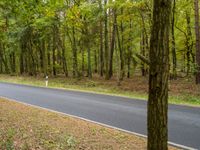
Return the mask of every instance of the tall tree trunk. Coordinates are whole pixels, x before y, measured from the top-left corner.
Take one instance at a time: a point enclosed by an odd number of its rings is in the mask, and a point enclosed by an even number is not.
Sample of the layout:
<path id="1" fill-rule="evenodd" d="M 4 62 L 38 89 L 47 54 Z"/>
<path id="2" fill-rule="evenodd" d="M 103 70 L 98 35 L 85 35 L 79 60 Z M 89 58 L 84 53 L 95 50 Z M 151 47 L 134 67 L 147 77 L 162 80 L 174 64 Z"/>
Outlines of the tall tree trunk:
<path id="1" fill-rule="evenodd" d="M 175 20 L 176 3 L 176 0 L 173 0 L 173 4 L 172 15 L 171 32 L 172 38 L 172 44 L 171 42 L 172 46 L 172 57 L 173 71 L 172 79 L 175 79 L 176 81 L 177 77 L 177 64 L 176 49 L 175 34 L 174 32 Z"/>
<path id="2" fill-rule="evenodd" d="M 199 19 L 199 0 L 194 0 L 195 16 L 195 25 L 196 41 L 196 63 L 197 67 L 196 76 L 196 84 L 200 84 L 200 34 Z"/>
<path id="3" fill-rule="evenodd" d="M 127 78 L 130 78 L 131 62 L 131 57 L 132 53 L 131 49 L 131 45 L 128 45 L 128 54 L 127 67 L 128 69 L 127 74 Z M 132 33 L 131 35 L 132 24 L 132 20 L 130 19 L 129 27 L 130 31 L 129 36 L 129 44 L 130 44 L 132 39 L 131 38 Z"/>
<path id="4" fill-rule="evenodd" d="M 21 47 L 19 48 L 21 48 L 20 55 L 20 60 L 19 58 L 20 64 L 20 74 L 22 75 L 24 72 L 24 67 L 25 69 L 24 64 L 24 47 L 23 43 L 21 43 Z"/>
<path id="5" fill-rule="evenodd" d="M 105 73 L 106 71 L 105 79 L 108 80 L 109 78 L 109 63 L 108 58 L 109 58 L 108 43 L 108 24 L 107 13 L 107 9 L 108 8 L 104 8 L 104 18 L 105 16 L 104 21 L 104 42 L 105 50 L 104 48 L 105 52 L 105 60 L 104 58 L 105 62 Z M 106 7 L 107 3 L 107 0 L 104 0 L 104 7 Z"/>
<path id="6" fill-rule="evenodd" d="M 73 25 L 72 32 L 72 44 L 73 58 L 73 77 L 78 77 L 78 69 L 77 54 L 76 40 L 75 35 L 75 28 Z"/>
<path id="7" fill-rule="evenodd" d="M 85 48 L 81 47 L 81 53 L 82 59 L 81 57 L 82 60 L 81 61 L 82 75 L 83 77 L 84 75 L 85 69 L 84 64 L 85 66 L 85 58 L 84 53 L 84 49 Z"/>
<path id="8" fill-rule="evenodd" d="M 10 61 L 12 73 L 16 73 L 16 57 L 15 52 L 12 52 L 10 56 L 10 59 L 11 63 Z"/>
<path id="9" fill-rule="evenodd" d="M 48 44 L 47 49 L 48 47 L 47 52 L 47 65 L 48 63 L 47 68 L 47 73 L 53 74 L 52 73 L 51 67 L 52 69 L 51 64 L 51 56 L 50 52 L 51 48 L 51 40 L 50 36 L 46 39 L 48 39 Z"/>
<path id="10" fill-rule="evenodd" d="M 192 34 L 191 27 L 190 23 L 191 25 L 191 20 L 189 11 L 186 11 L 186 15 L 187 29 L 186 44 L 187 52 L 186 50 L 187 62 L 187 76 L 188 76 L 191 70 L 191 63 L 192 51 L 193 47 Z"/>
<path id="11" fill-rule="evenodd" d="M 53 66 L 53 75 L 56 76 L 56 43 L 55 30 L 55 26 L 54 28 L 53 31 L 54 29 L 53 34 L 53 52 L 52 56 Z"/>
<path id="12" fill-rule="evenodd" d="M 124 53 L 125 55 L 124 50 L 124 25 L 122 21 L 121 22 L 120 26 L 121 34 L 121 41 L 120 56 L 121 70 L 121 78 L 119 79 L 123 80 L 125 74 L 124 65 Z M 123 16 L 123 8 L 121 8 L 121 13 Z"/>
<path id="13" fill-rule="evenodd" d="M 61 48 L 62 50 L 62 60 L 63 64 L 62 62 L 63 66 L 63 69 L 66 77 L 68 77 L 68 67 L 66 57 L 66 52 L 65 54 L 66 49 L 65 44 L 65 35 L 63 31 L 62 40 L 62 42 L 60 39 L 60 44 L 62 44 Z"/>
<path id="14" fill-rule="evenodd" d="M 101 20 L 103 20 L 101 17 L 100 22 L 100 27 L 99 34 L 100 40 L 99 55 L 99 73 L 101 77 L 103 77 L 104 63 L 104 59 L 103 55 L 104 57 L 103 48 L 103 21 Z M 102 2 L 103 1 L 99 0 L 99 5 L 100 11 L 104 10 L 102 8 Z"/>
<path id="15" fill-rule="evenodd" d="M 149 41 L 146 27 L 145 20 L 145 16 L 144 12 L 141 12 L 142 24 L 142 28 L 144 29 L 142 29 L 141 44 L 141 54 L 143 57 L 147 57 L 149 52 Z M 142 76 L 146 76 L 148 72 L 147 65 L 143 62 L 141 62 L 141 68 Z"/>
<path id="16" fill-rule="evenodd" d="M 111 38 L 110 49 L 110 53 L 109 57 L 110 55 L 109 62 L 109 79 L 112 77 L 113 73 L 113 55 L 115 47 L 115 37 L 117 22 L 117 18 L 115 10 L 116 11 L 114 8 L 113 13 L 113 29 Z"/>
<path id="17" fill-rule="evenodd" d="M 141 35 L 140 49 L 141 56 L 146 57 L 145 52 L 145 39 L 144 30 Z M 145 62 L 143 61 L 141 61 L 141 70 L 142 76 L 146 76 Z"/>
<path id="18" fill-rule="evenodd" d="M 168 89 L 169 67 L 169 36 L 171 8 L 171 0 L 154 0 L 153 11 L 153 21 L 151 33 L 150 46 L 150 65 L 149 84 L 149 88 L 148 111 L 148 150 L 168 150 L 167 140 L 168 142 L 168 126 L 167 128 L 168 122 Z"/>
<path id="19" fill-rule="evenodd" d="M 104 63 L 103 54 L 104 56 L 103 51 L 103 28 L 102 19 L 100 22 L 100 43 L 99 58 L 99 63 L 100 67 L 99 65 L 100 70 L 99 73 L 100 71 L 100 76 L 103 77 Z"/>
<path id="20" fill-rule="evenodd" d="M 87 74 L 89 79 L 93 78 L 92 77 L 92 73 L 91 62 L 91 53 L 90 44 L 89 33 L 87 32 L 89 32 L 87 28 L 87 25 L 86 28 L 86 35 L 87 41 L 86 39 L 87 43 L 87 47 L 88 59 L 88 74 Z"/>
<path id="21" fill-rule="evenodd" d="M 119 52 L 120 54 L 119 53 L 120 60 L 119 58 L 120 62 L 120 68 L 119 72 L 120 70 L 119 76 L 119 80 L 122 81 L 123 79 L 123 61 L 122 63 L 123 59 L 123 54 L 122 50 L 123 52 L 121 44 L 119 31 L 118 26 L 117 24 L 116 29 L 117 39 Z"/>
<path id="22" fill-rule="evenodd" d="M 94 73 L 97 73 L 98 71 L 98 60 L 97 57 L 98 59 L 97 52 L 96 48 L 95 47 L 94 54 Z"/>
<path id="23" fill-rule="evenodd" d="M 4 53 L 5 45 L 0 43 L 1 44 L 0 47 L 0 62 L 1 60 L 3 65 L 1 65 L 4 66 L 5 73 L 9 73 L 9 70 L 6 58 L 5 59 Z M 2 71 L 3 71 L 3 67 L 2 67 Z"/>

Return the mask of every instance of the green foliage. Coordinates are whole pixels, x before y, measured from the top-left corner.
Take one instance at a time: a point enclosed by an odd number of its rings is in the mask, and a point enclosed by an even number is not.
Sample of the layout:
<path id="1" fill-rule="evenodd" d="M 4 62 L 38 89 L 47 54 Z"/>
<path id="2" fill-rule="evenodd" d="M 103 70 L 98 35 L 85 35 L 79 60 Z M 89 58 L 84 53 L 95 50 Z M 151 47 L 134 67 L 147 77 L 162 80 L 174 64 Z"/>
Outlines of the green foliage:
<path id="1" fill-rule="evenodd" d="M 99 72 L 100 60 L 100 44 L 103 49 L 102 54 L 105 58 L 105 25 L 104 22 L 107 16 L 108 26 L 108 54 L 110 55 L 112 36 L 114 24 L 114 10 L 116 15 L 118 34 L 115 32 L 114 43 L 113 61 L 116 62 L 120 57 L 120 62 L 124 69 L 123 72 L 128 72 L 128 64 L 130 64 L 129 72 L 132 74 L 137 70 L 141 68 L 141 65 L 135 66 L 136 62 L 142 64 L 141 59 L 135 59 L 135 53 L 141 53 L 141 48 L 145 48 L 145 52 L 144 57 L 148 58 L 149 54 L 149 45 L 152 11 L 152 2 L 147 0 L 108 0 L 107 4 L 100 0 L 94 1 L 78 0 L 80 1 L 62 0 L 48 0 L 42 1 L 28 0 L 30 1 L 23 0 L 19 1 L 11 0 L 2 0 L 0 3 L 0 51 L 2 58 L 0 56 L 0 73 L 29 74 L 29 75 L 46 74 L 53 74 L 53 66 L 57 74 L 63 74 L 68 71 L 71 76 L 74 69 L 74 59 L 77 59 L 78 75 L 84 76 L 88 70 L 88 64 L 91 64 L 92 73 Z M 175 23 L 175 35 L 177 64 L 177 72 L 186 73 L 187 63 L 189 60 L 189 70 L 190 74 L 195 73 L 195 61 L 194 63 L 195 53 L 194 31 L 193 29 L 194 23 L 193 0 L 176 0 Z M 118 74 L 117 71 L 121 67 L 113 62 L 114 74 Z M 187 60 L 186 57 L 188 46 L 191 46 L 191 51 Z M 118 54 L 124 56 L 118 57 L 116 52 L 120 49 L 120 45 L 123 51 Z M 142 44 L 142 35 L 145 35 L 146 45 Z M 188 25 L 186 18 L 187 13 L 190 19 L 190 24 Z M 55 51 L 55 60 L 53 60 L 53 51 Z M 88 48 L 90 51 L 90 56 L 88 56 Z M 102 32 L 102 40 L 99 32 Z M 190 29 L 191 35 L 188 34 Z M 102 62 L 105 63 L 104 57 Z M 74 50 L 77 53 L 74 55 Z M 105 64 L 103 69 L 105 70 Z"/>

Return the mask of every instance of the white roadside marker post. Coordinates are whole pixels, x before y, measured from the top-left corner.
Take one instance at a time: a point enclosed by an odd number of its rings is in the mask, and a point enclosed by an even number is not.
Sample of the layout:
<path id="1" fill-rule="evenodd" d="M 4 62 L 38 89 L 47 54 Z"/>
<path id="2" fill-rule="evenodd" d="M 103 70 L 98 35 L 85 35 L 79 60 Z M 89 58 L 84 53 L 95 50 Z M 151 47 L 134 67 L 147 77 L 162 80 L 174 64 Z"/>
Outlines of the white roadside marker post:
<path id="1" fill-rule="evenodd" d="M 47 88 L 48 86 L 48 76 L 46 76 L 46 82 L 45 80 L 46 86 Z"/>

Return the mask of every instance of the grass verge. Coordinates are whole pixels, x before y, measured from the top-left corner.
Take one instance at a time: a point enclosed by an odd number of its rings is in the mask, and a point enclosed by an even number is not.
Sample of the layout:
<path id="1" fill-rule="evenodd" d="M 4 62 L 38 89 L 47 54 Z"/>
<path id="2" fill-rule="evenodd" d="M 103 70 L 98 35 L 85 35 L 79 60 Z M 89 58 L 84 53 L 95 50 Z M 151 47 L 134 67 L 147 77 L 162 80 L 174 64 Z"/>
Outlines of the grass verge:
<path id="1" fill-rule="evenodd" d="M 59 114 L 36 108 L 35 108 L 18 103 L 6 100 L 0 98 L 0 149 L 8 150 L 12 150 L 16 149 L 25 150 L 35 149 L 40 150 L 67 150 L 65 149 L 73 150 L 77 149 L 82 150 L 90 150 L 94 149 L 97 150 L 131 150 L 146 149 L 146 139 L 144 138 L 129 134 L 116 130 L 105 127 L 71 117 L 66 116 Z M 170 147 L 170 150 L 175 149 L 177 148 Z"/>
<path id="2" fill-rule="evenodd" d="M 148 81 L 147 79 L 142 77 L 137 76 L 132 79 L 125 79 L 121 84 L 121 86 L 117 86 L 117 82 L 113 79 L 108 81 L 103 80 L 105 79 L 95 78 L 95 77 L 91 80 L 85 78 L 81 80 L 79 80 L 71 78 L 62 78 L 64 77 L 50 78 L 49 81 L 49 87 L 52 88 L 60 88 L 70 90 L 74 90 L 86 92 L 91 92 L 95 93 L 112 95 L 133 98 L 137 98 L 143 100 L 147 99 L 148 93 Z M 200 85 L 196 85 L 190 81 L 184 79 L 180 79 L 176 81 L 170 81 L 169 99 L 169 103 L 174 104 L 178 104 L 194 106 L 200 106 Z M 28 85 L 41 86 L 45 86 L 45 79 L 41 77 L 18 76 L 0 75 L 0 82 L 9 82 Z"/>

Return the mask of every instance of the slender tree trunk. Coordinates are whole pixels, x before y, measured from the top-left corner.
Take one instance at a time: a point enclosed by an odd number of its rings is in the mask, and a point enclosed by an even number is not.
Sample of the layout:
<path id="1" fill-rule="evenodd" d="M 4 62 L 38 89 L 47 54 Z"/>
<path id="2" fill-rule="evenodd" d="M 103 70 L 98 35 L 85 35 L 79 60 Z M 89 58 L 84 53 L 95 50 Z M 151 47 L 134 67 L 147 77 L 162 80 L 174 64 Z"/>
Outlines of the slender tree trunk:
<path id="1" fill-rule="evenodd" d="M 117 10 L 113 10 L 113 29 L 111 38 L 110 49 L 110 53 L 109 57 L 110 55 L 109 62 L 109 80 L 113 75 L 113 55 L 115 47 L 115 36 L 117 23 L 117 19 L 116 12 L 115 11 Z"/>
<path id="2" fill-rule="evenodd" d="M 47 65 L 48 63 L 47 68 L 47 73 L 53 74 L 52 73 L 51 67 L 52 69 L 51 64 L 51 56 L 50 52 L 51 46 L 51 39 L 52 38 L 48 37 L 48 44 L 47 48 L 48 46 L 47 53 Z"/>
<path id="3" fill-rule="evenodd" d="M 66 57 L 66 52 L 65 54 L 66 49 L 65 44 L 65 35 L 63 31 L 62 41 L 59 43 L 62 44 L 62 48 L 61 46 L 62 50 L 62 55 L 63 69 L 66 77 L 68 77 L 68 67 Z"/>
<path id="4" fill-rule="evenodd" d="M 140 52 L 143 57 L 146 57 L 145 52 L 145 36 L 144 38 L 145 34 L 144 36 L 144 30 L 141 35 L 140 49 Z M 142 76 L 146 76 L 146 73 L 145 64 L 142 60 L 141 63 L 141 70 Z"/>
<path id="5" fill-rule="evenodd" d="M 168 150 L 168 145 L 167 143 L 168 139 L 168 126 L 167 128 L 168 122 L 168 88 L 169 66 L 169 37 L 171 6 L 171 0 L 154 0 L 153 11 L 153 21 L 151 33 L 150 48 L 150 65 L 149 84 L 149 88 L 148 111 L 148 150 Z"/>
<path id="6" fill-rule="evenodd" d="M 109 59 L 108 43 L 108 23 L 107 14 L 107 10 L 108 9 L 104 8 L 105 9 L 104 12 L 104 18 L 105 16 L 104 21 L 104 42 L 105 50 L 104 48 L 105 52 L 105 60 L 104 58 L 105 62 L 105 73 L 106 71 L 105 79 L 108 80 L 109 78 L 109 62 L 108 57 Z M 104 7 L 106 7 L 107 3 L 107 0 L 104 0 Z"/>
<path id="7" fill-rule="evenodd" d="M 73 77 L 78 77 L 78 69 L 77 54 L 76 39 L 75 36 L 75 29 L 73 25 L 72 32 L 72 44 L 73 58 Z"/>
<path id="8" fill-rule="evenodd" d="M 103 20 L 101 17 L 100 23 L 100 27 L 99 34 L 100 40 L 99 55 L 99 73 L 101 77 L 103 77 L 104 65 L 104 60 L 103 45 L 103 21 L 101 20 Z M 102 4 L 101 0 L 99 0 L 99 3 L 100 11 L 104 10 L 102 8 Z"/>
<path id="9" fill-rule="evenodd" d="M 131 49 L 131 45 L 128 45 L 128 58 L 127 62 L 128 60 L 127 65 L 128 70 L 127 73 L 127 78 L 130 78 L 131 62 L 131 57 L 132 53 Z M 130 18 L 130 21 L 129 26 L 131 32 L 132 26 L 132 21 Z M 131 35 L 132 35 L 130 31 L 129 36 L 129 43 L 131 43 Z"/>
<path id="10" fill-rule="evenodd" d="M 12 52 L 10 56 L 10 59 L 11 63 L 10 61 L 12 73 L 16 73 L 16 57 L 15 52 Z"/>
<path id="11" fill-rule="evenodd" d="M 98 71 L 98 60 L 97 51 L 95 47 L 94 54 L 94 73 L 97 73 Z"/>
<path id="12" fill-rule="evenodd" d="M 22 75 L 24 72 L 24 47 L 22 43 L 21 44 L 21 45 L 20 49 L 21 47 L 20 56 L 20 61 L 19 59 L 20 63 L 20 74 Z"/>
<path id="13" fill-rule="evenodd" d="M 43 71 L 44 75 L 47 75 L 47 69 L 48 71 L 47 66 L 47 55 L 46 42 L 44 39 L 42 42 L 43 56 Z"/>
<path id="14" fill-rule="evenodd" d="M 52 56 L 53 66 L 53 75 L 56 76 L 56 42 L 55 31 L 53 31 L 53 52 Z M 55 30 L 54 28 L 53 30 Z"/>
<path id="15" fill-rule="evenodd" d="M 197 67 L 196 76 L 196 84 L 200 84 L 200 34 L 199 19 L 199 0 L 194 0 L 195 16 L 195 26 L 196 42 L 196 63 Z"/>
<path id="16" fill-rule="evenodd" d="M 145 16 L 144 12 L 141 12 L 142 24 L 142 28 L 143 28 L 142 32 L 141 41 L 141 54 L 143 57 L 147 57 L 149 52 L 149 41 L 146 27 L 145 20 Z M 143 62 L 141 62 L 141 68 L 142 76 L 146 76 L 148 72 L 148 70 L 147 65 Z"/>
<path id="17" fill-rule="evenodd" d="M 121 22 L 120 26 L 121 34 L 121 41 L 120 56 L 121 70 L 121 80 L 123 80 L 125 74 L 124 65 L 124 57 L 125 59 L 124 54 L 125 54 L 124 51 L 124 25 L 122 21 Z M 123 14 L 123 8 L 121 8 L 121 14 Z"/>
<path id="18" fill-rule="evenodd" d="M 99 66 L 100 70 L 100 76 L 103 77 L 104 63 L 103 54 L 104 56 L 103 51 L 103 25 L 101 20 L 100 22 L 100 45 L 99 58 L 100 68 Z"/>
<path id="19" fill-rule="evenodd" d="M 172 46 L 172 57 L 173 71 L 172 79 L 175 79 L 176 81 L 177 77 L 177 63 L 176 52 L 176 48 L 175 35 L 174 30 L 175 22 L 175 18 L 176 4 L 176 0 L 173 0 L 173 4 L 172 15 L 171 32 L 172 38 L 172 44 L 171 42 Z"/>
<path id="20" fill-rule="evenodd" d="M 91 79 L 92 78 L 92 74 L 91 61 L 91 53 L 90 44 L 89 40 L 90 42 L 89 37 L 89 33 L 87 32 L 89 32 L 86 26 L 86 32 L 87 38 L 86 36 L 87 40 L 86 39 L 87 43 L 87 47 L 88 59 L 88 78 Z"/>
<path id="21" fill-rule="evenodd" d="M 187 77 L 191 71 L 191 59 L 192 55 L 193 43 L 192 36 L 191 25 L 191 21 L 190 14 L 187 10 L 186 13 L 187 30 L 186 45 L 187 50 L 186 54 L 187 58 Z"/>
<path id="22" fill-rule="evenodd" d="M 85 48 L 81 47 L 81 54 L 82 58 L 81 63 L 82 72 L 82 76 L 84 76 L 85 69 L 84 64 L 85 66 L 85 58 L 84 53 L 84 49 Z"/>
<path id="23" fill-rule="evenodd" d="M 120 62 L 120 74 L 118 75 L 120 75 L 119 79 L 120 81 L 123 80 L 123 61 L 122 63 L 123 59 L 123 55 L 122 57 L 123 54 L 121 44 L 119 31 L 118 26 L 117 24 L 116 29 L 117 39 L 119 52 L 120 54 L 119 53 L 120 59 L 119 58 Z"/>
<path id="24" fill-rule="evenodd" d="M 9 73 L 9 70 L 7 62 L 4 55 L 4 47 L 5 49 L 4 44 L 1 44 L 0 47 L 0 61 L 2 61 L 2 66 L 5 66 L 4 67 L 5 73 Z M 3 69 L 3 67 L 2 68 L 2 72 L 4 72 Z"/>

